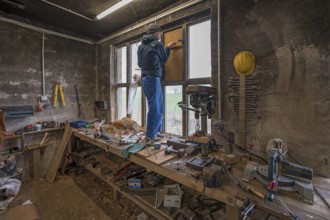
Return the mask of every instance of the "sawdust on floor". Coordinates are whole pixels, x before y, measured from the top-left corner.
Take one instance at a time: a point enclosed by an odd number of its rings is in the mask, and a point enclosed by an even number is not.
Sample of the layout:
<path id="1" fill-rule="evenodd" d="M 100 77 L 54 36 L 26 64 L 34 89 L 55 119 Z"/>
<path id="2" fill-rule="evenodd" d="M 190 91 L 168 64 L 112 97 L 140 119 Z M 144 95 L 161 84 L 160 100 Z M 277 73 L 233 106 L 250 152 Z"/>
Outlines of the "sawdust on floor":
<path id="1" fill-rule="evenodd" d="M 142 212 L 136 205 L 126 198 L 121 197 L 117 200 L 114 200 L 112 189 L 96 177 L 87 172 L 83 172 L 82 174 L 69 176 L 58 176 L 52 185 L 45 180 L 39 179 L 31 180 L 23 184 L 17 197 L 14 203 L 23 203 L 28 200 L 36 204 L 39 210 L 42 219 L 53 220 L 99 220 L 136 219 L 136 216 Z"/>

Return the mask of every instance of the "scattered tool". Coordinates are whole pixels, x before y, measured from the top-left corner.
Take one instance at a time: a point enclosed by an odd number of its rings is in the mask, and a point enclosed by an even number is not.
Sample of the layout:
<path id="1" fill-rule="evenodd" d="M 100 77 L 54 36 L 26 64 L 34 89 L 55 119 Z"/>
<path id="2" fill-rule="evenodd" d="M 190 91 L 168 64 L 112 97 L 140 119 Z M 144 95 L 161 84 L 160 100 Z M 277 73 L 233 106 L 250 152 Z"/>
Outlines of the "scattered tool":
<path id="1" fill-rule="evenodd" d="M 199 170 L 203 170 L 204 167 L 209 165 L 213 163 L 216 157 L 209 155 L 209 144 L 203 144 L 201 148 L 201 156 L 198 156 L 194 157 L 188 161 L 187 161 L 186 165 L 194 169 Z"/>
<path id="2" fill-rule="evenodd" d="M 273 201 L 277 190 L 279 178 L 279 170 L 278 166 L 281 165 L 281 172 L 288 176 L 292 176 L 302 180 L 312 181 L 313 171 L 311 168 L 301 166 L 287 161 L 283 158 L 283 154 L 286 149 L 284 142 L 280 139 L 273 139 L 273 142 L 269 142 L 271 146 L 266 148 L 271 152 L 269 152 L 268 163 L 268 183 L 267 187 L 268 191 L 266 197 L 268 201 Z M 313 186 L 312 189 L 313 191 Z"/>
<path id="3" fill-rule="evenodd" d="M 258 164 L 251 161 L 248 162 L 244 170 L 244 175 L 243 179 L 247 181 L 255 178 L 262 183 L 266 185 L 268 192 L 266 198 L 269 201 L 273 201 L 275 197 L 275 194 L 278 189 L 287 191 L 288 192 L 298 192 L 298 195 L 302 197 L 305 202 L 312 204 L 314 203 L 314 192 L 312 180 L 313 175 L 313 171 L 311 168 L 292 163 L 288 161 L 284 158 L 284 154 L 287 152 L 287 148 L 284 142 L 280 138 L 276 138 L 269 141 L 268 143 L 266 152 L 268 153 L 268 166 L 262 166 Z"/>
<path id="4" fill-rule="evenodd" d="M 256 203 L 254 203 L 248 199 L 245 205 L 244 204 L 244 208 L 242 212 L 241 213 L 241 220 L 245 220 L 249 219 L 249 218 L 251 215 L 253 210 L 255 209 Z"/>
<path id="5" fill-rule="evenodd" d="M 103 130 L 101 126 L 100 131 L 98 131 L 98 132 L 94 134 L 94 138 L 97 138 L 98 137 L 103 139 L 107 141 L 111 141 L 113 139 L 111 137 L 103 133 Z"/>
<path id="6" fill-rule="evenodd" d="M 279 200 L 283 205 L 289 212 L 290 216 L 293 220 L 302 220 L 298 217 L 300 216 L 298 216 L 291 211 L 280 198 L 278 198 Z"/>
<path id="7" fill-rule="evenodd" d="M 58 91 L 59 89 L 60 93 L 62 105 L 64 108 L 66 105 L 64 95 L 63 88 L 61 83 L 59 80 L 55 83 L 54 96 L 53 107 L 56 107 L 57 103 Z"/>
<path id="8" fill-rule="evenodd" d="M 177 154 L 179 157 L 180 158 L 184 157 L 185 153 L 185 149 L 180 149 L 176 150 L 172 147 L 174 146 L 170 146 L 165 149 L 165 154 L 168 155 L 172 153 Z"/>
<path id="9" fill-rule="evenodd" d="M 79 85 L 74 85 L 74 89 L 75 89 L 76 96 L 78 107 L 78 118 L 84 118 L 83 107 L 81 103 L 80 102 L 78 91 L 77 86 Z"/>
<path id="10" fill-rule="evenodd" d="M 210 167 L 206 166 L 203 168 L 203 172 L 202 177 L 204 181 L 204 186 L 211 188 L 221 186 L 225 181 L 227 178 L 227 172 L 228 174 L 227 168 L 223 165 L 218 165 L 212 164 Z"/>
<path id="11" fill-rule="evenodd" d="M 255 189 L 244 183 L 240 181 L 237 185 L 243 189 L 247 191 L 251 192 L 257 196 L 262 199 L 265 199 L 265 195 Z"/>

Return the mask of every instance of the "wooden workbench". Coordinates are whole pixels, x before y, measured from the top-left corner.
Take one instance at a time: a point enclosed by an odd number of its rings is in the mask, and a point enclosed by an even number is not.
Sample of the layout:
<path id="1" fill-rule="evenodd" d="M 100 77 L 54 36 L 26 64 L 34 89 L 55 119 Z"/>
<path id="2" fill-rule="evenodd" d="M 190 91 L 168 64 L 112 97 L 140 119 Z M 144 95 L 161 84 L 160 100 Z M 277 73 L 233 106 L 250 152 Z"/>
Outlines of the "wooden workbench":
<path id="1" fill-rule="evenodd" d="M 179 158 L 174 158 L 162 164 L 157 163 L 157 159 L 155 160 L 154 152 L 147 152 L 152 154 L 147 156 L 142 153 L 132 154 L 129 155 L 128 160 L 175 181 L 192 189 L 204 194 L 209 197 L 213 198 L 226 203 L 226 211 L 227 219 L 239 219 L 240 215 L 239 209 L 237 206 L 238 202 L 245 198 L 249 198 L 254 202 L 256 202 L 258 208 L 282 219 L 291 219 L 288 212 L 278 200 L 271 202 L 265 201 L 255 196 L 251 193 L 245 191 L 238 187 L 233 179 L 241 179 L 242 175 L 242 169 L 246 161 L 242 159 L 237 165 L 233 166 L 229 180 L 220 187 L 211 188 L 205 187 L 202 180 L 197 180 L 192 177 L 190 168 L 185 167 L 183 159 L 180 162 Z M 330 210 L 319 196 L 315 192 L 313 205 L 306 203 L 292 193 L 277 192 L 275 197 L 280 199 L 288 206 L 290 210 L 298 215 L 302 219 L 320 220 L 325 219 L 330 219 Z M 108 143 L 102 139 L 96 139 L 92 136 L 85 135 L 84 132 L 74 131 L 73 135 L 81 140 L 92 144 L 116 155 L 120 156 L 122 150 L 125 146 L 112 143 Z M 313 181 L 314 186 L 318 187 L 328 200 L 330 203 L 330 179 L 315 177 Z M 252 181 L 248 183 L 259 191 L 266 194 L 266 187 L 257 181 Z M 178 164 L 179 168 L 171 165 L 172 164 Z"/>

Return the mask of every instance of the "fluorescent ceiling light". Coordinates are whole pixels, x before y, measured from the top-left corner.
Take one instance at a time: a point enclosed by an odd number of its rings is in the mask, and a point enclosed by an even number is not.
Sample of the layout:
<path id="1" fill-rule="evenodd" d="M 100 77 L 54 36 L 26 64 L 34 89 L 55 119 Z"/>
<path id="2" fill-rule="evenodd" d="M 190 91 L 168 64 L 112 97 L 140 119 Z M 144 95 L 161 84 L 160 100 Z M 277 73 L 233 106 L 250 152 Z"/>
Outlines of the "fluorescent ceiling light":
<path id="1" fill-rule="evenodd" d="M 103 18 L 113 12 L 119 9 L 124 6 L 133 1 L 134 0 L 123 0 L 121 1 L 107 9 L 96 16 L 96 19 L 99 20 Z"/>

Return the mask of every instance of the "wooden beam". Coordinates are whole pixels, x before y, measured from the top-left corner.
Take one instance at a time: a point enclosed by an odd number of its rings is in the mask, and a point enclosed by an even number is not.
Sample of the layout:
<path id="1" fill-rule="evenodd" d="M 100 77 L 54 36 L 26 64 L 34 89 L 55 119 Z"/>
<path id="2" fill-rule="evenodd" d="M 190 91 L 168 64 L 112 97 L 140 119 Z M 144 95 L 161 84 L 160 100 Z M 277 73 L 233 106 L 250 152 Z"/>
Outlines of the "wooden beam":
<path id="1" fill-rule="evenodd" d="M 67 145 L 70 139 L 74 129 L 70 127 L 66 127 L 64 133 L 60 142 L 56 150 L 54 157 L 50 166 L 47 174 L 46 179 L 48 182 L 53 183 L 54 180 L 56 176 L 59 166 L 61 162 Z"/>

